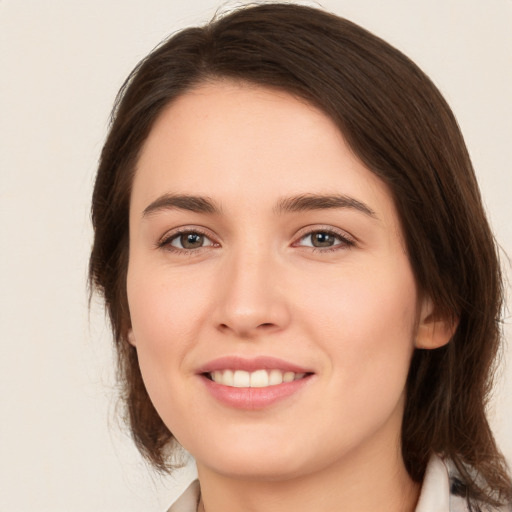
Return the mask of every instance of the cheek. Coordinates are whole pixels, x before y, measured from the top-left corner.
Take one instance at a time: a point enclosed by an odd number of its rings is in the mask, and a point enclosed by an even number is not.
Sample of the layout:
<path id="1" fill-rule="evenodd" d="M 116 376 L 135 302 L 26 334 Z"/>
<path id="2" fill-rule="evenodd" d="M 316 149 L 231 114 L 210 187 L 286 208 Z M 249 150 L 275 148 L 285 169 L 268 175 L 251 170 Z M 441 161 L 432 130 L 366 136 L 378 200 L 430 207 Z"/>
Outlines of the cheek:
<path id="1" fill-rule="evenodd" d="M 171 363 L 176 365 L 180 360 L 180 353 L 183 349 L 184 332 L 186 324 L 183 320 L 182 302 L 174 297 L 173 289 L 168 281 L 164 278 L 150 265 L 145 264 L 135 256 L 131 256 L 127 279 L 127 290 L 128 300 L 134 344 L 136 348 L 142 375 L 150 394 L 158 381 L 166 372 L 165 368 Z"/>
<path id="2" fill-rule="evenodd" d="M 342 279 L 331 279 L 329 286 L 321 291 L 313 287 L 302 296 L 309 298 L 304 305 L 304 312 L 310 310 L 309 323 L 303 322 L 304 329 L 308 329 L 308 337 L 321 347 L 328 358 L 324 382 L 324 400 L 318 403 L 315 418 L 322 417 L 327 425 L 325 435 L 334 435 L 333 445 L 360 441 L 361 437 L 370 435 L 389 422 L 399 429 L 401 421 L 405 386 L 414 347 L 413 342 L 416 308 L 416 288 L 412 274 L 396 273 L 390 270 L 380 273 L 361 273 L 345 274 Z M 310 418 L 310 428 L 314 428 L 314 419 Z"/>
<path id="3" fill-rule="evenodd" d="M 417 292 L 415 282 L 407 263 L 401 265 L 389 265 L 373 271 L 359 271 L 353 268 L 337 278 L 332 276 L 323 280 L 328 285 L 321 287 L 311 286 L 302 296 L 308 299 L 301 305 L 304 313 L 303 318 L 309 318 L 310 322 L 304 322 L 305 328 L 309 330 L 309 336 L 325 346 L 330 357 L 333 370 L 342 372 L 346 383 L 351 385 L 364 380 L 367 382 L 384 383 L 395 374 L 400 383 L 405 380 L 414 346 L 413 342 L 416 317 Z"/>
<path id="4" fill-rule="evenodd" d="M 176 285 L 176 279 L 172 282 L 164 273 L 150 265 L 141 265 L 134 257 L 129 268 L 127 279 L 127 289 L 133 336 L 142 377 L 151 400 L 159 415 L 170 428 L 177 426 L 168 422 L 170 417 L 176 422 L 175 411 L 184 407 L 182 394 L 183 384 L 179 379 L 186 361 L 186 356 L 194 342 L 194 331 L 197 321 L 192 299 L 194 286 L 185 287 Z"/>
<path id="5" fill-rule="evenodd" d="M 132 325 L 138 347 L 145 350 L 153 350 L 157 352 L 185 348 L 200 325 L 200 318 L 209 296 L 205 289 L 206 282 L 189 272 L 172 272 L 168 270 L 159 268 L 153 264 L 142 265 L 135 260 L 129 268 L 127 282 L 128 300 Z"/>
<path id="6" fill-rule="evenodd" d="M 134 343 L 136 347 L 141 373 L 148 392 L 159 414 L 164 418 L 168 416 L 168 412 L 178 405 L 174 402 L 180 400 L 179 390 L 184 388 L 179 376 L 189 376 L 190 356 L 202 338 L 201 331 L 205 328 L 215 284 L 205 271 L 198 275 L 199 270 L 190 269 L 186 271 L 147 261 L 134 251 L 131 257 L 127 278 L 127 291 Z M 170 393 L 170 388 L 176 391 Z"/>

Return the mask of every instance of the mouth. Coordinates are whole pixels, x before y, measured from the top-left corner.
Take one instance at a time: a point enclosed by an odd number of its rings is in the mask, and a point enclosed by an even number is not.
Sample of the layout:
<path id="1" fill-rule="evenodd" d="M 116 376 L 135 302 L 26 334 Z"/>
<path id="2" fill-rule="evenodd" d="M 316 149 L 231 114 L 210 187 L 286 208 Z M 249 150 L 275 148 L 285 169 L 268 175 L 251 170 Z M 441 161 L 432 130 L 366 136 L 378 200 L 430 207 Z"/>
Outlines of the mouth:
<path id="1" fill-rule="evenodd" d="M 201 374 L 208 379 L 218 384 L 229 387 L 240 388 L 265 388 L 279 385 L 303 379 L 312 374 L 307 372 L 299 372 L 285 371 L 278 369 L 258 369 L 254 371 L 250 371 L 229 369 L 211 371 Z"/>
<path id="2" fill-rule="evenodd" d="M 209 394 L 218 402 L 233 409 L 250 410 L 263 410 L 299 395 L 315 381 L 315 372 L 310 368 L 304 367 L 285 360 L 273 357 L 263 356 L 248 359 L 243 357 L 233 356 L 227 356 L 211 361 L 198 369 L 198 373 Z"/>

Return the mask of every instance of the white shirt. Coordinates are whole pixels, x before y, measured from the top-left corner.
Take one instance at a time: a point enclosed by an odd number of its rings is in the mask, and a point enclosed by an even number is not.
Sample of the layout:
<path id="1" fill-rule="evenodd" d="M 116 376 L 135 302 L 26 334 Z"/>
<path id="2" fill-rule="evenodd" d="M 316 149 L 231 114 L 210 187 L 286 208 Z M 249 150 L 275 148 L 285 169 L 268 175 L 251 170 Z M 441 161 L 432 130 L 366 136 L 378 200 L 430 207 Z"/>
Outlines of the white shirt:
<path id="1" fill-rule="evenodd" d="M 437 456 L 433 456 L 429 462 L 426 471 L 418 503 L 415 512 L 468 512 L 467 504 L 465 499 L 451 494 L 450 489 L 450 476 L 448 468 L 441 458 Z M 194 480 L 190 485 L 170 508 L 166 512 L 196 512 L 199 500 L 199 484 L 198 480 Z"/>

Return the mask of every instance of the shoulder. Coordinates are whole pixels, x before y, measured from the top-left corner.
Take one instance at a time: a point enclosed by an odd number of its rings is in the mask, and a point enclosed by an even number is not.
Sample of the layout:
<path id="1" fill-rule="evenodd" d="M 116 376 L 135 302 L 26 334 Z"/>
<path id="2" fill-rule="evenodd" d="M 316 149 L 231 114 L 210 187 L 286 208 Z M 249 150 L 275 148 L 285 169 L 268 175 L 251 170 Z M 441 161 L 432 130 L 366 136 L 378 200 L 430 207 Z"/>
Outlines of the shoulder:
<path id="1" fill-rule="evenodd" d="M 433 455 L 428 464 L 422 486 L 420 496 L 415 512 L 462 512 L 468 509 L 459 508 L 459 503 L 453 502 L 448 467 L 440 457 Z"/>
<path id="2" fill-rule="evenodd" d="M 194 480 L 171 506 L 166 512 L 196 512 L 198 506 L 200 495 L 199 480 Z"/>
<path id="3" fill-rule="evenodd" d="M 477 506 L 470 508 L 466 499 L 462 494 L 464 487 L 454 466 L 449 460 L 445 460 L 434 454 L 428 463 L 418 503 L 415 512 L 489 512 L 489 508 L 484 506 L 480 507 Z M 196 512 L 200 496 L 199 480 L 195 479 L 166 512 Z M 495 512 L 512 512 L 512 508 L 503 508 Z"/>
<path id="4" fill-rule="evenodd" d="M 423 483 L 419 501 L 415 512 L 491 512 L 492 509 L 496 512 L 512 512 L 512 508 L 490 509 L 487 505 L 475 503 L 470 506 L 465 496 L 465 487 L 455 466 L 450 460 L 444 460 L 437 455 L 433 455 L 428 464 Z"/>

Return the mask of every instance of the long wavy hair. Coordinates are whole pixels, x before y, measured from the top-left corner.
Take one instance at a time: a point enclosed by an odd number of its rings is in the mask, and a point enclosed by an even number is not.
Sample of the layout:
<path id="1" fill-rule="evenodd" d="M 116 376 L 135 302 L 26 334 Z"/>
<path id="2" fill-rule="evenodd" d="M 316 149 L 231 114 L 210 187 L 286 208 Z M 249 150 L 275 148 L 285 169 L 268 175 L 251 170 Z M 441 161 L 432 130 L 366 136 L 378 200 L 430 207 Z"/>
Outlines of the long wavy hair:
<path id="1" fill-rule="evenodd" d="M 462 477 L 457 493 L 496 506 L 512 501 L 512 485 L 503 456 L 498 452 L 485 412 L 500 345 L 500 315 L 502 303 L 502 284 L 495 240 L 487 222 L 473 168 L 455 117 L 434 84 L 409 58 L 379 38 L 351 22 L 318 9 L 298 5 L 273 3 L 241 8 L 199 27 L 182 30 L 161 44 L 136 67 L 122 87 L 113 110 L 110 131 L 102 151 L 92 201 L 94 239 L 89 268 L 90 287 L 102 293 L 110 318 L 118 356 L 120 381 L 133 438 L 144 456 L 158 469 L 171 470 L 169 451 L 174 439 L 154 408 L 142 381 L 135 348 L 126 341 L 130 322 L 126 290 L 129 238 L 129 206 L 131 186 L 139 152 L 157 117 L 170 102 L 202 82 L 225 78 L 284 90 L 315 105 L 334 121 L 358 158 L 390 188 L 400 218 L 410 260 L 420 290 L 431 299 L 439 315 L 458 319 L 458 328 L 448 345 L 435 350 L 415 349 L 406 386 L 406 402 L 401 435 L 403 460 L 411 477 L 420 483 L 432 452 L 451 459 Z"/>

